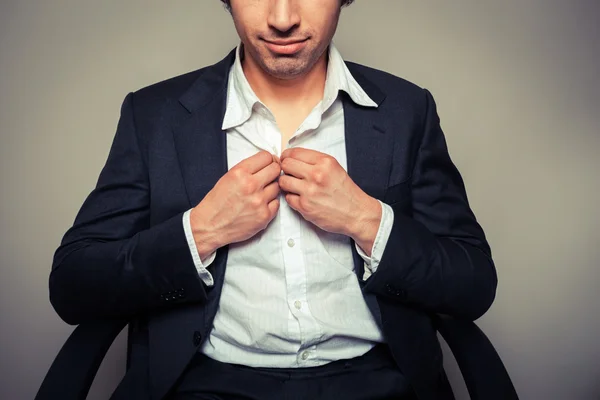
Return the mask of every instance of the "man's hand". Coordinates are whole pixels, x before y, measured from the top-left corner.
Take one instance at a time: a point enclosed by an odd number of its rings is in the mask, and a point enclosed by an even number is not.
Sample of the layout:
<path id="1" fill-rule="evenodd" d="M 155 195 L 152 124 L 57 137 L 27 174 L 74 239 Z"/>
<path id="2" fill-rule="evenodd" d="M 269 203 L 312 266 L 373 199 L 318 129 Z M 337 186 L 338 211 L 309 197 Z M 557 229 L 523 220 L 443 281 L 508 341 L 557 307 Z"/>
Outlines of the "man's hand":
<path id="1" fill-rule="evenodd" d="M 190 217 L 192 230 L 201 260 L 218 248 L 227 244 L 243 241 L 253 236 L 258 232 L 266 228 L 279 209 L 279 196 L 280 190 L 276 179 L 280 176 L 281 168 L 278 158 L 264 150 L 238 163 L 227 172 L 207 194 L 203 200 L 191 211 Z"/>
<path id="2" fill-rule="evenodd" d="M 285 174 L 279 178 L 279 187 L 287 193 L 285 199 L 292 208 L 302 214 L 305 219 L 322 229 L 334 233 L 343 234 L 352 237 L 369 257 L 381 220 L 381 207 L 378 201 L 367 194 L 357 185 L 353 181 L 334 157 L 320 152 L 303 148 L 291 148 L 285 150 L 281 156 L 281 166 Z"/>

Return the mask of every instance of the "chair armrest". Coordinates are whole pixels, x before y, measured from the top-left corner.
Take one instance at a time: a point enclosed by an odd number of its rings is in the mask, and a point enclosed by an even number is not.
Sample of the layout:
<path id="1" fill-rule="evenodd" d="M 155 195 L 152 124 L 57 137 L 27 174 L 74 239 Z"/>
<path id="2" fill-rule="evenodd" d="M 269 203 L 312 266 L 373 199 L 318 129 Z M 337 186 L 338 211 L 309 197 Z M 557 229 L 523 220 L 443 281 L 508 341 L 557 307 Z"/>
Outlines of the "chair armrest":
<path id="1" fill-rule="evenodd" d="M 518 396 L 509 376 L 498 354 L 485 334 L 472 321 L 454 319 L 448 316 L 437 315 L 433 317 L 435 326 L 448 345 L 456 360 L 467 387 L 471 400 L 518 400 Z"/>
<path id="2" fill-rule="evenodd" d="M 105 320 L 80 324 L 72 333 L 61 349 L 47 373 L 34 400 L 82 400 L 86 398 L 99 367 L 112 343 L 128 322 L 127 320 Z"/>

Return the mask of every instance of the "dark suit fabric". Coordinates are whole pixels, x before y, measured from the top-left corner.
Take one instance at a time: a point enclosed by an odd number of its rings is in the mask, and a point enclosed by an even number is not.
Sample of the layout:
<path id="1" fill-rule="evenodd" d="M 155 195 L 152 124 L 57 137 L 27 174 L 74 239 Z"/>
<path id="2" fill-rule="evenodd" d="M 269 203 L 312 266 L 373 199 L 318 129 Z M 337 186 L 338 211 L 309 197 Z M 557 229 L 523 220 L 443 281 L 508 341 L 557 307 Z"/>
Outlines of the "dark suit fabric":
<path id="1" fill-rule="evenodd" d="M 181 215 L 197 204 L 227 171 L 226 134 L 220 129 L 225 109 L 228 72 L 235 56 L 234 50 L 219 63 L 130 93 L 125 99 L 113 144 L 96 186 L 83 205 L 56 252 L 50 277 L 50 299 L 58 314 L 68 323 L 119 317 L 130 317 L 131 370 L 141 377 L 139 385 L 146 385 L 152 399 L 162 399 L 173 387 L 211 329 L 222 286 L 228 246 L 220 248 L 210 269 L 216 282 L 213 288 L 206 287 L 197 275 L 184 234 Z M 430 315 L 437 312 L 471 320 L 481 317 L 494 300 L 497 278 L 487 241 L 469 206 L 463 182 L 449 156 L 431 93 L 395 76 L 348 61 L 349 70 L 379 108 L 359 107 L 343 94 L 348 174 L 366 193 L 392 206 L 395 220 L 377 272 L 362 283 L 363 261 L 354 249 L 355 268 L 367 303 L 380 322 L 393 356 L 420 399 L 451 399 L 442 366 L 442 355 Z"/>
<path id="2" fill-rule="evenodd" d="M 378 345 L 364 355 L 350 360 L 338 360 L 322 366 L 305 368 L 254 368 L 215 361 L 200 353 L 195 356 L 173 395 L 167 400 L 183 400 L 202 399 L 223 400 L 227 399 L 268 400 L 340 399 L 349 400 L 416 400 L 404 376 L 399 370 L 386 345 Z"/>

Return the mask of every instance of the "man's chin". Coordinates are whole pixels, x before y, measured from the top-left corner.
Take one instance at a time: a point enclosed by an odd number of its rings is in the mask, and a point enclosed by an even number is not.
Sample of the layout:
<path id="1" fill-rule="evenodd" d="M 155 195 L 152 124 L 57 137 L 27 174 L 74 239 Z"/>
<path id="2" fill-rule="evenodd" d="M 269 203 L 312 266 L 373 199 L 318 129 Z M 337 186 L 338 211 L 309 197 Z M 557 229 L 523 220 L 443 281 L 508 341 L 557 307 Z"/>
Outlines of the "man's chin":
<path id="1" fill-rule="evenodd" d="M 294 79 L 307 73 L 306 68 L 304 64 L 296 63 L 279 63 L 275 62 L 275 63 L 264 65 L 263 69 L 266 73 L 275 78 L 283 80 L 287 80 Z"/>
<path id="2" fill-rule="evenodd" d="M 270 75 L 278 79 L 283 80 L 291 80 L 305 75 L 307 71 L 301 70 L 286 70 L 284 71 L 275 71 L 272 73 L 270 73 Z"/>

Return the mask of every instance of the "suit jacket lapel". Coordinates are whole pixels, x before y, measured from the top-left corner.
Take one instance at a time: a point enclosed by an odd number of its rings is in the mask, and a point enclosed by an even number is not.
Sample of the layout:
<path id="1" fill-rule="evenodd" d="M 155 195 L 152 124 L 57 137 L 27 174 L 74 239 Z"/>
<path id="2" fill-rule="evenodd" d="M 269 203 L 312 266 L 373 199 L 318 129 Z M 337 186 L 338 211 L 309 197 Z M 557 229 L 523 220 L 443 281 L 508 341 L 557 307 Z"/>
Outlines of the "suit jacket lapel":
<path id="1" fill-rule="evenodd" d="M 364 107 L 353 102 L 348 95 L 344 94 L 343 100 L 344 108 L 345 137 L 347 160 L 347 171 L 352 180 L 367 194 L 378 199 L 382 200 L 387 187 L 393 152 L 393 138 L 386 128 L 386 119 L 380 108 Z M 385 98 L 385 94 L 376 86 L 361 74 L 353 63 L 347 63 L 348 68 L 356 80 L 374 102 L 380 107 Z M 364 262 L 356 250 L 353 240 L 352 246 L 355 270 L 361 283 L 364 270 Z"/>
<path id="2" fill-rule="evenodd" d="M 226 105 L 228 76 L 229 68 L 236 56 L 233 50 L 227 57 L 217 64 L 206 69 L 204 73 L 180 99 L 180 103 L 188 111 L 187 115 L 179 116 L 173 123 L 173 134 L 182 173 L 191 207 L 196 206 L 200 201 L 213 187 L 221 176 L 227 172 L 226 136 L 221 128 Z"/>

